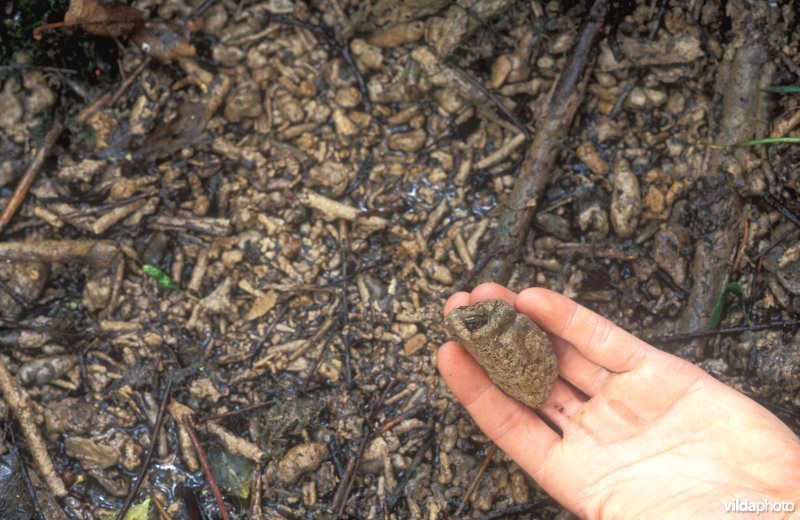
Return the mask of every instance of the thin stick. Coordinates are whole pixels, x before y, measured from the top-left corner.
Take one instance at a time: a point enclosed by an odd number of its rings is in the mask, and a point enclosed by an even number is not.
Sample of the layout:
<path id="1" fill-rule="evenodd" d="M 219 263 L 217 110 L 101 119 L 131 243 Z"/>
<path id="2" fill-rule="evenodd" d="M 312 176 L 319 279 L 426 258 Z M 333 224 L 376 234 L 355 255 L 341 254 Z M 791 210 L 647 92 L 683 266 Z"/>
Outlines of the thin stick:
<path id="1" fill-rule="evenodd" d="M 435 438 L 435 430 L 432 420 L 428 426 L 425 440 L 417 452 L 409 467 L 405 471 L 402 480 L 398 482 L 387 502 L 387 514 L 393 510 L 403 491 L 407 484 L 414 474 L 416 468 L 422 461 L 425 454 L 431 446 Z"/>
<path id="2" fill-rule="evenodd" d="M 412 407 L 406 411 L 392 419 L 388 421 L 382 426 L 379 428 L 378 433 L 379 435 L 385 433 L 396 426 L 400 423 L 409 418 L 418 414 L 429 406 L 425 403 L 421 403 Z"/>
<path id="3" fill-rule="evenodd" d="M 9 371 L 4 362 L 0 359 L 0 389 L 4 400 L 19 422 L 22 432 L 35 467 L 54 495 L 59 498 L 66 496 L 68 492 L 55 468 L 53 462 L 48 453 L 46 444 L 38 429 L 33 414 L 34 407 L 27 393 L 19 385 Z"/>
<path id="4" fill-rule="evenodd" d="M 152 61 L 152 56 L 148 54 L 145 58 L 137 67 L 133 72 L 123 83 L 115 92 L 112 97 L 108 104 L 109 106 L 113 106 L 116 102 L 133 82 L 141 73 L 148 64 Z"/>
<path id="5" fill-rule="evenodd" d="M 215 479 L 204 450 L 203 449 L 197 437 L 196 431 L 192 425 L 188 414 L 182 416 L 181 421 L 189 436 L 200 461 L 202 468 L 214 495 L 220 511 L 220 515 L 223 520 L 229 520 L 229 516 L 225 507 L 220 489 Z"/>
<path id="6" fill-rule="evenodd" d="M 742 241 L 736 255 L 732 265 L 731 271 L 735 273 L 738 268 L 738 266 L 744 254 L 745 248 L 746 248 L 749 236 L 749 221 L 745 217 L 741 210 L 735 205 L 733 207 L 743 224 L 743 234 Z"/>
<path id="7" fill-rule="evenodd" d="M 170 376 L 167 381 L 167 386 L 161 401 L 153 429 L 151 433 L 151 438 L 147 453 L 138 473 L 137 478 L 130 491 L 125 501 L 117 518 L 123 519 L 131 505 L 143 481 L 150 464 L 156 446 L 160 431 L 165 415 L 166 406 L 170 399 L 172 386 L 172 377 Z"/>
<path id="8" fill-rule="evenodd" d="M 456 517 L 460 517 L 466 505 L 481 479 L 497 450 L 496 444 L 492 444 L 483 461 L 478 471 L 463 498 L 455 514 Z"/>
<path id="9" fill-rule="evenodd" d="M 770 329 L 785 328 L 800 326 L 800 318 L 797 319 L 783 320 L 757 324 L 733 327 L 709 331 L 702 331 L 658 337 L 646 340 L 650 343 L 662 343 L 693 340 L 691 339 L 736 334 L 746 332 L 751 332 Z"/>
<path id="10" fill-rule="evenodd" d="M 211 421 L 215 421 L 220 419 L 234 416 L 246 413 L 269 406 L 276 404 L 272 401 L 265 402 L 255 403 L 236 410 L 233 410 L 226 412 L 219 413 L 208 416 L 203 417 L 203 422 Z"/>
<path id="11" fill-rule="evenodd" d="M 332 509 L 334 512 L 334 519 L 341 518 L 354 481 L 356 473 L 365 453 L 366 448 L 373 436 L 370 432 L 365 432 L 360 441 L 356 457 L 352 458 L 349 463 L 332 502 Z M 372 406 L 365 422 L 368 427 L 376 410 L 381 406 L 385 399 L 394 382 L 392 380 L 384 390 L 376 403 Z"/>
<path id="12" fill-rule="evenodd" d="M 781 214 L 785 218 L 800 228 L 800 216 L 797 215 L 778 199 L 768 192 L 764 192 L 762 195 L 762 199 L 769 205 Z"/>
<path id="13" fill-rule="evenodd" d="M 47 133 L 39 150 L 16 187 L 14 192 L 0 218 L 0 233 L 7 226 L 24 200 L 31 186 L 37 177 L 40 170 L 44 162 L 61 133 L 63 128 L 60 123 L 56 123 Z"/>
<path id="14" fill-rule="evenodd" d="M 552 89 L 541 123 L 527 152 L 510 198 L 498 218 L 498 225 L 493 240 L 465 281 L 471 284 L 476 275 L 480 281 L 494 281 L 500 283 L 507 283 L 518 259 L 533 217 L 536 213 L 539 200 L 545 190 L 562 142 L 568 132 L 575 114 L 583 98 L 597 50 L 597 43 L 602 33 L 603 21 L 607 6 L 607 0 L 596 0 L 591 8 L 582 31 L 577 40 L 569 59 Z"/>

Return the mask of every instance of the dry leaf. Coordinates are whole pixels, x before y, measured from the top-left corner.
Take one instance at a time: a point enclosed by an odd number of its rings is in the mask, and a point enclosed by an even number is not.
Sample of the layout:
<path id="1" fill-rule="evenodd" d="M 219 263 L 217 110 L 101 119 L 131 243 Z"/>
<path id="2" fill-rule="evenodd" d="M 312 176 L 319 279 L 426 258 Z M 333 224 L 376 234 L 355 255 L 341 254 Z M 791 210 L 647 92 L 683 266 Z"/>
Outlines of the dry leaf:
<path id="1" fill-rule="evenodd" d="M 70 5 L 63 22 L 65 26 L 78 26 L 88 33 L 99 36 L 112 37 L 118 37 L 130 34 L 143 20 L 143 13 L 137 9 L 130 7 L 124 3 L 117 1 L 102 4 L 99 0 L 71 0 Z"/>

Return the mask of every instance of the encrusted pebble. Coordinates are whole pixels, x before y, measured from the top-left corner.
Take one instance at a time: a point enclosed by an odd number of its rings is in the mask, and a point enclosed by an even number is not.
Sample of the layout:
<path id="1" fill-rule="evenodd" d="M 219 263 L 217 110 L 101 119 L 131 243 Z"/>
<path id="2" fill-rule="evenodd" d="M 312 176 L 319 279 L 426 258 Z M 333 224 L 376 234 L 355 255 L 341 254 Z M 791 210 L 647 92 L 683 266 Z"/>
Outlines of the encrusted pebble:
<path id="1" fill-rule="evenodd" d="M 446 317 L 444 323 L 449 333 L 457 338 L 476 360 L 487 372 L 490 377 L 505 393 L 531 407 L 541 406 L 550 395 L 558 375 L 557 361 L 548 336 L 526 316 L 517 313 L 512 306 L 501 299 L 485 301 L 469 307 L 462 307 L 451 311 Z"/>
<path id="2" fill-rule="evenodd" d="M 426 346 L 427 339 L 426 335 L 420 333 L 414 335 L 404 343 L 404 353 L 406 356 L 410 356 L 417 352 Z"/>
<path id="3" fill-rule="evenodd" d="M 239 85 L 229 94 L 224 110 L 224 118 L 230 122 L 238 122 L 243 118 L 251 118 L 259 116 L 262 110 L 260 93 L 254 83 L 248 82 Z"/>
<path id="4" fill-rule="evenodd" d="M 619 158 L 614 171 L 613 190 L 610 215 L 612 224 L 616 234 L 620 237 L 625 238 L 632 236 L 635 231 L 641 209 L 641 197 L 638 180 L 625 159 Z"/>
<path id="5" fill-rule="evenodd" d="M 337 90 L 333 100 L 340 108 L 355 108 L 362 102 L 362 94 L 356 87 L 345 87 Z"/>
<path id="6" fill-rule="evenodd" d="M 585 163 L 588 168 L 594 173 L 598 175 L 604 175 L 608 174 L 609 170 L 608 164 L 598 152 L 591 142 L 586 141 L 579 145 L 576 150 L 576 154 L 581 161 Z"/>
<path id="7" fill-rule="evenodd" d="M 317 470 L 328 455 L 328 450 L 326 445 L 322 443 L 306 443 L 295 446 L 288 451 L 278 463 L 277 476 L 283 482 L 289 484 L 294 484 L 305 474 L 311 471 Z"/>
<path id="8" fill-rule="evenodd" d="M 344 164 L 329 160 L 313 167 L 309 171 L 309 180 L 312 185 L 321 186 L 327 189 L 333 196 L 338 197 L 344 193 L 349 183 L 354 180 L 357 172 L 352 168 Z"/>
<path id="9" fill-rule="evenodd" d="M 424 130 L 419 129 L 406 132 L 395 133 L 388 138 L 388 145 L 390 149 L 398 151 L 409 152 L 413 152 L 419 150 L 424 145 L 427 138 L 427 135 Z"/>

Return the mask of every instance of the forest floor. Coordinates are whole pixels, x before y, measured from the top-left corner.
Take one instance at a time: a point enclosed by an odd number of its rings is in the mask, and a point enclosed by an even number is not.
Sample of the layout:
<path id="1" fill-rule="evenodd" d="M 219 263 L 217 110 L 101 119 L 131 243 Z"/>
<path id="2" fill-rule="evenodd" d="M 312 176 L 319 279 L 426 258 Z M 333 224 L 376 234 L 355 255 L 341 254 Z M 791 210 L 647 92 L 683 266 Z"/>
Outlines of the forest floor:
<path id="1" fill-rule="evenodd" d="M 0 10 L 0 365 L 5 433 L 0 451 L 0 515 L 4 518 L 114 518 L 125 507 L 129 518 L 220 519 L 220 500 L 229 518 L 491 518 L 569 518 L 566 512 L 484 436 L 435 371 L 436 348 L 447 338 L 440 322 L 445 298 L 484 279 L 490 262 L 506 262 L 508 277 L 490 277 L 516 290 L 539 285 L 565 294 L 669 352 L 683 356 L 759 402 L 800 433 L 800 146 L 790 141 L 800 134 L 800 21 L 789 2 L 614 1 L 605 16 L 593 21 L 586 3 L 497 0 L 134 0 L 128 4 L 87 0 L 8 0 Z M 559 132 L 539 136 L 560 94 L 576 101 L 574 114 L 561 114 Z M 514 189 L 523 177 L 541 186 L 515 208 Z M 598 41 L 576 58 L 576 42 L 593 22 Z M 509 242 L 508 221 L 524 230 Z M 529 169 L 537 152 L 548 156 Z M 561 77 L 577 69 L 574 84 Z"/>

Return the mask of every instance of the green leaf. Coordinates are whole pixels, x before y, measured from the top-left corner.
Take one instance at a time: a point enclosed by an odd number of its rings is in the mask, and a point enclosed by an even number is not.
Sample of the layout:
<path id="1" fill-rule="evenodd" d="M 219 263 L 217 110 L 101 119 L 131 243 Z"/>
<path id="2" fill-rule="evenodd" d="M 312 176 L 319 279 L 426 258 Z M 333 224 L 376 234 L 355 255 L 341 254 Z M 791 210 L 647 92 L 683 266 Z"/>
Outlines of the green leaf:
<path id="1" fill-rule="evenodd" d="M 726 308 L 727 298 L 730 293 L 737 297 L 737 302 L 733 308 L 738 308 L 743 314 L 746 307 L 746 297 L 743 289 L 739 283 L 735 282 L 731 282 L 726 285 L 717 299 L 708 321 L 708 330 L 713 330 L 717 329 L 723 317 Z"/>
<path id="2" fill-rule="evenodd" d="M 143 502 L 131 506 L 125 515 L 124 520 L 149 520 L 150 498 L 146 498 Z"/>
<path id="3" fill-rule="evenodd" d="M 143 272 L 155 280 L 162 288 L 170 290 L 180 290 L 180 285 L 173 281 L 170 276 L 152 264 L 143 264 L 142 267 Z"/>
<path id="4" fill-rule="evenodd" d="M 800 92 L 800 86 L 788 85 L 773 85 L 762 89 L 767 92 L 778 93 L 796 93 Z"/>
<path id="5" fill-rule="evenodd" d="M 209 462 L 213 473 L 218 483 L 229 493 L 246 500 L 250 494 L 250 486 L 253 469 L 253 465 L 250 460 L 235 454 L 223 450 L 209 454 Z"/>

